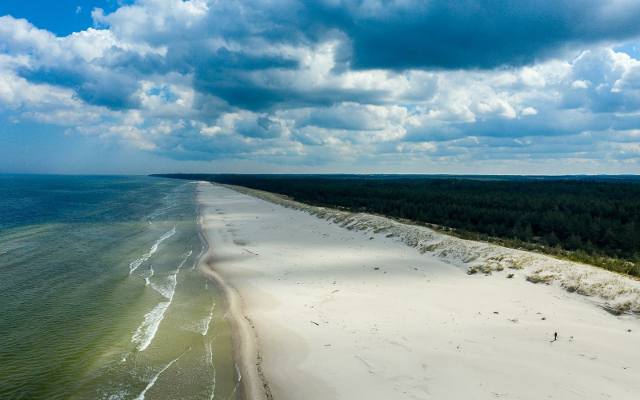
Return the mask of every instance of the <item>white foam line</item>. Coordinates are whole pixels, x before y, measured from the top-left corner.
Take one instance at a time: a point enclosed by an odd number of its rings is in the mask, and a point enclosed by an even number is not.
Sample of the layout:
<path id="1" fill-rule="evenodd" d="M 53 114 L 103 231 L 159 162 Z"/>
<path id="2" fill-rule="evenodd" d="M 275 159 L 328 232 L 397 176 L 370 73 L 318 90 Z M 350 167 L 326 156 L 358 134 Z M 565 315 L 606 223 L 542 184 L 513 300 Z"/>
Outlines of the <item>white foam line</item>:
<path id="1" fill-rule="evenodd" d="M 165 297 L 168 301 L 159 303 L 149 312 L 145 315 L 142 324 L 137 328 L 132 337 L 131 342 L 137 345 L 137 351 L 144 351 L 151 343 L 155 337 L 160 324 L 164 318 L 166 312 L 172 301 L 177 283 L 177 273 L 169 276 L 169 288 L 162 286 L 150 285 L 159 293 Z"/>
<path id="2" fill-rule="evenodd" d="M 173 274 L 168 276 L 167 284 L 163 285 L 158 285 L 150 282 L 149 278 L 145 278 L 145 283 L 151 286 L 157 292 L 169 301 L 159 303 L 149 312 L 145 316 L 143 321 L 133 334 L 131 341 L 137 345 L 138 351 L 144 351 L 151 343 L 155 337 L 167 310 L 171 304 L 176 290 L 177 282 L 177 275 L 187 259 L 191 256 L 192 252 L 190 250 L 186 255 Z M 153 277 L 153 269 L 151 267 L 152 275 Z"/>
<path id="3" fill-rule="evenodd" d="M 150 274 L 146 277 L 144 278 L 145 282 L 145 286 L 149 286 L 150 282 L 150 278 L 154 276 L 154 272 L 153 267 L 154 266 L 150 265 Z"/>
<path id="4" fill-rule="evenodd" d="M 142 323 L 136 330 L 133 335 L 131 340 L 136 346 L 138 351 L 144 351 L 152 342 L 155 336 L 166 311 L 170 304 L 170 302 L 162 302 L 155 306 L 150 312 L 146 314 Z"/>
<path id="5" fill-rule="evenodd" d="M 234 364 L 238 377 L 237 381 L 239 384 L 242 379 L 242 376 L 239 368 L 237 364 Z"/>
<path id="6" fill-rule="evenodd" d="M 211 392 L 209 398 L 209 400 L 213 400 L 215 396 L 216 382 L 216 371 L 213 360 L 213 340 L 205 344 L 206 351 L 208 356 L 207 360 L 207 364 L 212 368 L 212 381 Z"/>
<path id="7" fill-rule="evenodd" d="M 215 367 L 213 363 L 213 359 L 212 342 L 208 342 L 209 361 L 209 365 L 211 366 L 213 370 L 212 377 L 212 381 L 211 392 L 209 398 L 209 400 L 213 400 L 215 396 L 216 382 L 216 371 Z"/>
<path id="8" fill-rule="evenodd" d="M 161 285 L 153 283 L 151 283 L 151 287 L 157 292 L 164 297 L 170 301 L 173 297 L 177 283 L 177 272 L 167 276 L 167 282 Z"/>
<path id="9" fill-rule="evenodd" d="M 130 263 L 129 268 L 130 268 L 129 275 L 130 275 L 139 267 L 150 258 L 157 251 L 160 244 L 165 240 L 173 236 L 176 232 L 176 225 L 173 228 L 161 236 L 153 245 L 149 251 L 139 258 Z"/>
<path id="10" fill-rule="evenodd" d="M 189 251 L 185 256 L 181 262 L 178 266 L 173 274 L 169 275 L 168 279 L 168 286 L 164 285 L 164 286 L 151 283 L 151 287 L 159 293 L 164 297 L 168 299 L 172 299 L 177 283 L 177 275 L 187 260 L 191 255 L 193 251 Z M 152 268 L 150 277 L 154 275 Z"/>
<path id="11" fill-rule="evenodd" d="M 123 400 L 127 398 L 129 393 L 126 389 L 119 389 L 119 391 L 115 393 L 110 394 L 108 398 L 110 400 Z"/>
<path id="12" fill-rule="evenodd" d="M 213 358 L 212 341 L 208 341 L 210 342 L 205 343 L 205 348 L 207 356 L 207 365 L 212 366 L 213 364 Z"/>
<path id="13" fill-rule="evenodd" d="M 210 327 L 211 322 L 213 317 L 215 306 L 215 302 L 214 302 L 211 307 L 210 312 L 207 317 L 206 316 L 203 320 L 203 331 L 201 332 L 202 336 L 206 336 Z"/>
<path id="14" fill-rule="evenodd" d="M 215 396 L 216 382 L 216 371 L 214 366 L 213 371 L 213 380 L 211 389 L 211 393 L 209 399 L 209 400 L 213 400 Z"/>
<path id="15" fill-rule="evenodd" d="M 137 400 L 144 400 L 146 392 L 152 387 L 153 387 L 159 376 L 165 371 L 173 364 L 185 354 L 183 353 L 178 357 L 170 362 L 157 373 L 151 380 L 145 388 L 136 399 Z"/>
<path id="16" fill-rule="evenodd" d="M 185 256 L 179 265 L 176 271 L 181 269 L 184 265 L 188 259 L 192 254 L 193 253 L 191 249 Z"/>

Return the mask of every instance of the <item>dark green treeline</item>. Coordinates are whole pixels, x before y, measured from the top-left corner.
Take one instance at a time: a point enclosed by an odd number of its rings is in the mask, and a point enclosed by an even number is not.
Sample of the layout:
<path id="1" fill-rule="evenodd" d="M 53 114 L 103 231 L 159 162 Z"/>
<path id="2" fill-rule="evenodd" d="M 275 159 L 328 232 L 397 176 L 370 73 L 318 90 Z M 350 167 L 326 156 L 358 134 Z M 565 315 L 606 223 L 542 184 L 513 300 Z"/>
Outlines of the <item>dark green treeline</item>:
<path id="1" fill-rule="evenodd" d="M 556 254 L 569 253 L 582 261 L 590 262 L 633 275 L 640 275 L 640 179 L 635 177 L 482 177 L 359 175 L 220 175 L 186 174 L 163 176 L 178 178 L 205 180 L 248 187 L 286 195 L 296 200 L 313 204 L 386 215 L 455 229 L 462 236 L 483 239 L 503 239 L 507 244 L 544 249 Z M 626 262 L 614 263 L 600 258 L 615 259 Z"/>

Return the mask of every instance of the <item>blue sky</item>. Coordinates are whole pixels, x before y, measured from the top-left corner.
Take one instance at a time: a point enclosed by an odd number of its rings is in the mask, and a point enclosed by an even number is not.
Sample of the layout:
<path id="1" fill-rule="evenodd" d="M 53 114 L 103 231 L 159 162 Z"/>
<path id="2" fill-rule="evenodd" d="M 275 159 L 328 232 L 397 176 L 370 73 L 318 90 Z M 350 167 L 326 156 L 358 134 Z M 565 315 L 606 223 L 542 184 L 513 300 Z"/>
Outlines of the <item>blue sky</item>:
<path id="1" fill-rule="evenodd" d="M 16 18 L 22 18 L 26 19 L 39 28 L 47 30 L 59 36 L 65 36 L 75 32 L 81 31 L 93 26 L 93 22 L 91 13 L 94 8 L 101 8 L 106 11 L 111 12 L 127 2 L 115 0 L 30 0 L 26 1 L 6 0 L 0 1 L 0 15 L 10 15 Z"/>
<path id="2" fill-rule="evenodd" d="M 640 6 L 632 0 L 537 1 L 505 1 L 471 0 L 456 2 L 417 0 L 285 0 L 261 1 L 165 0 L 19 1 L 0 1 L 0 172 L 111 173 L 202 172 L 512 173 L 517 174 L 640 173 Z"/>

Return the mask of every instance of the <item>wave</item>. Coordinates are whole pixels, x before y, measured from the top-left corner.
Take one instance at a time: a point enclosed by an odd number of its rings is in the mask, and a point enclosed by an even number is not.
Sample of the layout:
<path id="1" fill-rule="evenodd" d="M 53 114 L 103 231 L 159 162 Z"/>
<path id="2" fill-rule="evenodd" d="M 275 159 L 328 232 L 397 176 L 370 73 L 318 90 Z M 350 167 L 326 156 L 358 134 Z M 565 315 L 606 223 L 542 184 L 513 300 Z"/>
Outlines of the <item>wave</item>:
<path id="1" fill-rule="evenodd" d="M 213 400 L 215 396 L 216 382 L 216 371 L 213 360 L 213 341 L 209 341 L 208 343 L 205 343 L 205 347 L 207 354 L 207 363 L 212 369 L 212 382 L 210 395 L 208 400 Z"/>
<path id="2" fill-rule="evenodd" d="M 177 201 L 176 196 L 181 191 L 177 190 L 182 188 L 179 187 L 167 194 L 160 200 L 164 204 L 144 218 L 150 222 L 155 219 L 167 213 L 179 205 L 179 201 Z"/>
<path id="3" fill-rule="evenodd" d="M 107 396 L 109 397 L 101 396 L 101 399 L 114 400 L 123 400 L 127 398 L 129 394 L 129 392 L 125 389 L 119 389 L 116 393 L 112 393 Z"/>
<path id="4" fill-rule="evenodd" d="M 172 298 L 174 293 L 177 282 L 177 275 L 184 265 L 185 263 L 192 254 L 191 250 L 186 253 L 184 257 L 176 269 L 174 273 L 168 276 L 168 282 L 163 285 L 158 285 L 151 282 L 147 279 L 153 277 L 154 273 L 152 266 L 150 267 L 151 273 L 148 278 L 145 278 L 145 281 L 150 283 L 151 287 L 164 297 L 168 299 Z"/>
<path id="5" fill-rule="evenodd" d="M 145 399 L 145 395 L 148 390 L 155 385 L 156 382 L 160 375 L 168 369 L 172 365 L 182 357 L 185 353 L 183 353 L 178 357 L 170 362 L 165 366 L 155 375 L 154 375 L 145 388 L 135 400 L 143 400 Z"/>
<path id="6" fill-rule="evenodd" d="M 143 351 L 150 345 L 154 338 L 161 322 L 164 318 L 164 315 L 171 302 L 167 301 L 158 304 L 149 312 L 145 315 L 142 324 L 137 328 L 132 337 L 131 341 L 135 344 L 138 351 Z"/>
<path id="7" fill-rule="evenodd" d="M 179 265 L 176 271 L 180 270 L 184 265 L 190 256 L 191 256 L 193 252 L 191 249 L 185 256 Z"/>
<path id="8" fill-rule="evenodd" d="M 177 283 L 177 272 L 173 273 L 167 277 L 167 281 L 164 284 L 150 283 L 150 286 L 157 292 L 164 297 L 170 301 L 173 297 Z"/>
<path id="9" fill-rule="evenodd" d="M 208 366 L 213 366 L 213 341 L 210 341 L 205 343 L 205 349 L 207 357 L 206 356 L 206 361 Z"/>
<path id="10" fill-rule="evenodd" d="M 173 228 L 162 235 L 152 246 L 149 251 L 140 257 L 129 264 L 129 276 L 139 267 L 150 258 L 157 251 L 160 244 L 165 240 L 173 236 L 176 232 L 176 225 Z"/>
<path id="11" fill-rule="evenodd" d="M 142 323 L 136 330 L 132 337 L 132 343 L 136 344 L 138 351 L 144 351 L 151 343 L 155 337 L 160 324 L 164 318 L 166 312 L 172 302 L 176 290 L 177 282 L 177 276 L 180 270 L 186 261 L 191 255 L 193 251 L 189 251 L 178 266 L 174 273 L 169 275 L 165 284 L 158 284 L 151 282 L 149 278 L 153 276 L 154 272 L 152 267 L 150 268 L 151 274 L 145 278 L 145 285 L 149 285 L 157 292 L 167 300 L 156 305 L 151 311 L 146 314 Z"/>
<path id="12" fill-rule="evenodd" d="M 210 327 L 211 321 L 212 321 L 216 303 L 214 302 L 211 307 L 210 311 L 207 317 L 205 317 L 202 321 L 202 325 L 201 332 L 200 332 L 202 336 L 206 336 Z"/>
<path id="13" fill-rule="evenodd" d="M 154 266 L 150 265 L 150 271 L 148 276 L 144 278 L 145 282 L 145 286 L 149 286 L 150 284 L 150 278 L 154 276 L 154 272 L 153 267 Z"/>
<path id="14" fill-rule="evenodd" d="M 174 296 L 177 284 L 177 272 L 168 276 L 167 284 L 163 285 L 158 285 L 151 283 L 151 287 L 168 300 L 158 304 L 149 312 L 145 315 L 142 324 L 136 330 L 133 335 L 131 340 L 136 346 L 138 351 L 144 351 L 152 342 L 164 317 L 167 310 L 171 304 Z"/>
<path id="15" fill-rule="evenodd" d="M 173 205 L 169 206 L 160 208 L 157 210 L 148 215 L 146 218 L 149 222 L 150 224 L 152 220 L 153 220 L 164 214 L 168 211 L 174 206 Z"/>

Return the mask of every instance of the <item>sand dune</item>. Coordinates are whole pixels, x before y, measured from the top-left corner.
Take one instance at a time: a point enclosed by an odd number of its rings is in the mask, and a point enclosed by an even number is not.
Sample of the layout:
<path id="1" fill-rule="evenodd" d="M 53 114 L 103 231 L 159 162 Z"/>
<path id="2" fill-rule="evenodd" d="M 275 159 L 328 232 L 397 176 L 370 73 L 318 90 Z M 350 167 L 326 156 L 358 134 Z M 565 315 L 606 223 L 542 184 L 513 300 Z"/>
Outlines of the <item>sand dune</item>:
<path id="1" fill-rule="evenodd" d="M 628 312 L 637 311 L 638 282 L 614 274 L 537 255 L 448 237 L 423 228 L 405 225 L 380 217 L 313 208 L 254 191 L 252 197 L 224 187 L 203 183 L 198 187 L 203 229 L 210 247 L 204 271 L 219 277 L 228 287 L 243 340 L 240 360 L 246 398 L 305 399 L 601 399 L 636 399 L 640 391 L 640 322 L 634 314 L 613 315 L 598 305 Z M 467 268 L 477 266 L 494 273 L 467 275 Z M 551 284 L 531 284 L 526 277 L 539 275 Z M 573 280 L 581 284 L 572 293 L 562 288 Z M 270 203 L 254 196 L 269 197 Z M 268 386 L 268 394 L 262 387 L 263 380 Z"/>

